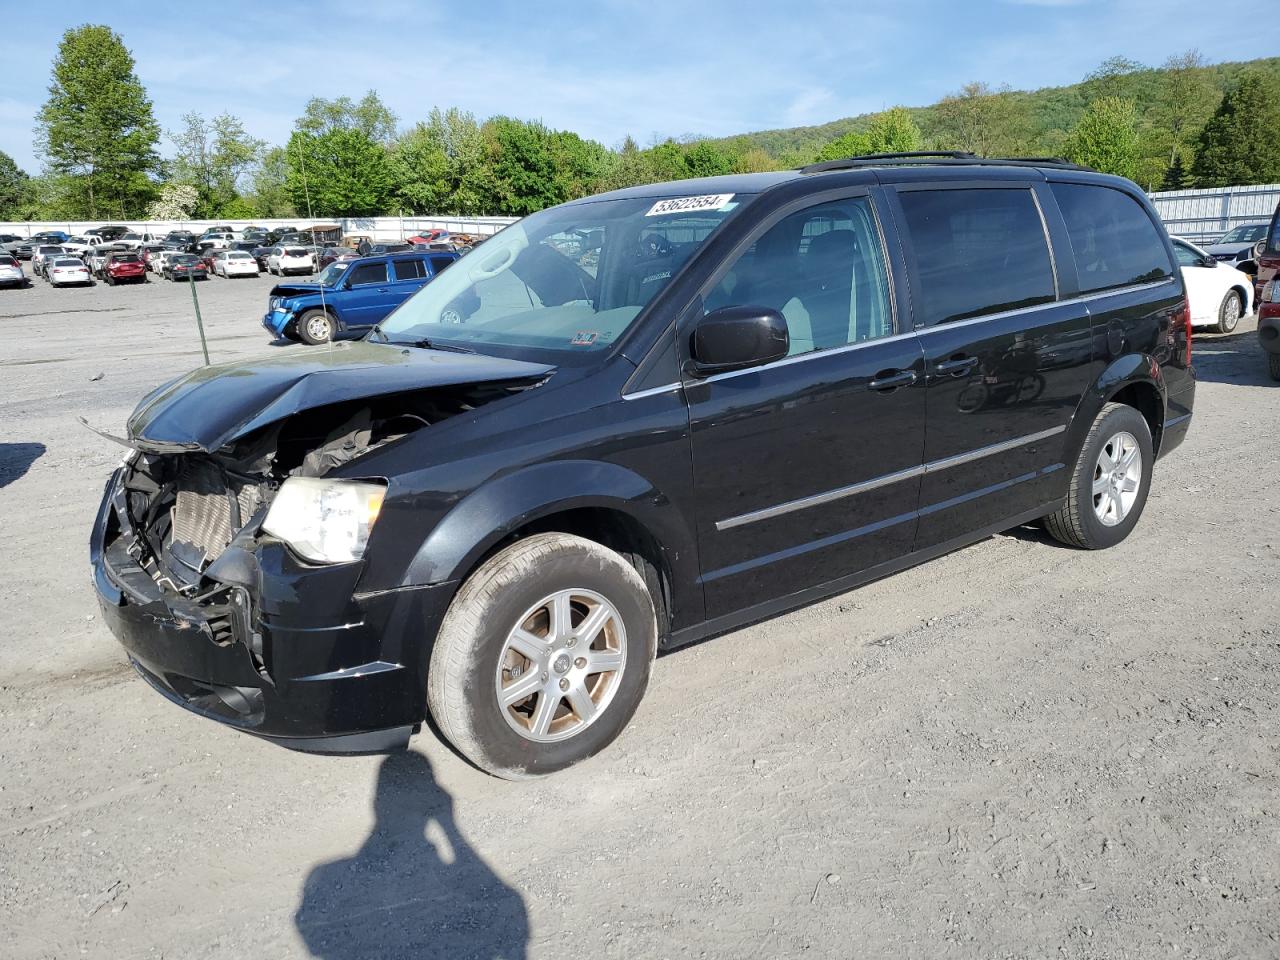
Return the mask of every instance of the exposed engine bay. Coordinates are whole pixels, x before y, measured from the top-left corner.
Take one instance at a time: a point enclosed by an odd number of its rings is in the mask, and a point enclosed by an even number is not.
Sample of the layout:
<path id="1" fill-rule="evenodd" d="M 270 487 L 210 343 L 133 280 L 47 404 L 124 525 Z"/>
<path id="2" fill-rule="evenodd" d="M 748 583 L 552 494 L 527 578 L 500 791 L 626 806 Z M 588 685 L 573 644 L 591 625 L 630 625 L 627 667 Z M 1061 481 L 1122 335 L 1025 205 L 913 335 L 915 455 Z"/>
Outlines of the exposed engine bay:
<path id="1" fill-rule="evenodd" d="M 131 457 L 122 486 L 129 530 L 122 530 L 131 556 L 160 587 L 198 603 L 217 602 L 217 595 L 238 580 L 233 571 L 210 570 L 234 542 L 247 547 L 252 543 L 282 482 L 291 477 L 319 477 L 370 452 L 451 417 L 528 388 L 528 382 L 479 384 L 368 398 L 308 409 L 250 433 L 216 452 L 153 453 L 143 448 Z"/>

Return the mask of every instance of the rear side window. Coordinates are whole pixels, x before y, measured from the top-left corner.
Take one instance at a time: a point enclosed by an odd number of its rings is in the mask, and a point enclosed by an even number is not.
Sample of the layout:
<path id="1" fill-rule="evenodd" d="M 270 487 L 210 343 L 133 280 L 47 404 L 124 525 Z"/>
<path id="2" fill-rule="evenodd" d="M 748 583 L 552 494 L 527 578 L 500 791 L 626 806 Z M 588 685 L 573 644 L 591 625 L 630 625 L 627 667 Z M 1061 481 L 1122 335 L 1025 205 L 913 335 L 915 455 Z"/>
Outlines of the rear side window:
<path id="1" fill-rule="evenodd" d="M 1156 280 L 1171 275 L 1172 267 L 1161 236 L 1145 210 L 1136 200 L 1123 192 L 1105 187 L 1076 184 L 1052 183 L 1051 188 L 1064 218 L 1074 253 L 1081 292 L 1089 292 Z"/>
<path id="2" fill-rule="evenodd" d="M 398 259 L 393 261 L 396 280 L 409 280 L 422 279 L 429 276 L 429 272 L 424 261 L 416 258 L 410 259 Z"/>
<path id="3" fill-rule="evenodd" d="M 1049 250 L 1040 213 L 1029 188 L 1010 189 L 965 189 L 906 191 L 899 194 L 916 260 L 922 303 L 916 320 L 930 326 L 1054 301 L 1056 293 Z"/>
<path id="4" fill-rule="evenodd" d="M 455 262 L 453 258 L 447 257 L 432 257 L 430 262 L 435 273 L 438 274 Z"/>
<path id="5" fill-rule="evenodd" d="M 350 271 L 348 283 L 353 286 L 382 283 L 387 282 L 387 265 L 383 262 L 359 265 Z"/>

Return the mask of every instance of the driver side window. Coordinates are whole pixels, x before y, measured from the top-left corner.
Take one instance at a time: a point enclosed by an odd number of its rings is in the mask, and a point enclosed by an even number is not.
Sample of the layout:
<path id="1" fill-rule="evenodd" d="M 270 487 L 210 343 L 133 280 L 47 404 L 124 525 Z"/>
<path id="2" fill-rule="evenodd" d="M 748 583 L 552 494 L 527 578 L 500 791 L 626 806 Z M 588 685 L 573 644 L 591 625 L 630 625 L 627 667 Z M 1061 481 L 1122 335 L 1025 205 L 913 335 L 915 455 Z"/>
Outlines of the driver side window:
<path id="1" fill-rule="evenodd" d="M 887 271 L 880 237 L 868 197 L 857 197 L 811 207 L 786 217 L 765 232 L 730 268 L 704 301 L 707 312 L 726 306 L 761 306 L 779 311 L 787 322 L 791 356 L 820 351 L 887 336 L 893 332 Z"/>

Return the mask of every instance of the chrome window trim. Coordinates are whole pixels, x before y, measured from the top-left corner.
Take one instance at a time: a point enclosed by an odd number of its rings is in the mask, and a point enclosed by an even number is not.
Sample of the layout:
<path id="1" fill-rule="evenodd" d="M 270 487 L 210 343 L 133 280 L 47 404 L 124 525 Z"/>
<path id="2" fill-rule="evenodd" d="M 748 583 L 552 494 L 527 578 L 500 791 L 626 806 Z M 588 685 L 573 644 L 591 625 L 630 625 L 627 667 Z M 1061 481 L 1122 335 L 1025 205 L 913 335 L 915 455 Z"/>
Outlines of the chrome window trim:
<path id="1" fill-rule="evenodd" d="M 716 374 L 705 378 L 689 380 L 689 385 L 704 383 L 712 383 L 750 373 L 768 370 L 793 364 L 840 354 L 874 345 L 903 340 L 917 335 L 914 330 L 883 337 L 874 338 L 838 347 L 821 350 L 816 350 L 783 358 L 767 364 Z"/>
<path id="2" fill-rule="evenodd" d="M 716 522 L 715 529 L 719 532 L 863 493 L 905 480 L 938 472 L 1064 433 L 1068 427 L 1064 424 L 1031 434 L 1003 441 L 868 480 L 753 511 Z"/>
<path id="3" fill-rule="evenodd" d="M 1174 282 L 1173 275 L 1156 280 L 1103 290 L 1064 299 L 1046 302 L 952 322 L 944 322 L 917 328 L 916 333 L 924 335 L 937 330 L 951 329 L 983 322 L 1005 319 L 1009 317 L 1041 311 L 1056 307 L 1088 302 L 1102 298 L 1156 288 Z"/>
<path id="4" fill-rule="evenodd" d="M 877 344 L 901 340 L 913 336 L 926 335 L 934 331 L 999 320 L 1061 306 L 1065 306 L 1160 287 L 1174 282 L 1175 278 L 1171 275 L 1158 280 L 1129 285 L 1072 297 L 948 323 L 942 323 L 905 332 L 820 351 L 813 351 L 784 358 L 770 363 L 714 375 L 706 378 L 671 384 L 622 395 L 623 399 L 635 399 L 676 389 L 682 386 L 716 382 L 734 377 L 825 357 Z"/>
<path id="5" fill-rule="evenodd" d="M 635 400 L 679 390 L 684 385 L 681 383 L 670 383 L 633 392 L 621 394 L 621 399 L 626 400 Z"/>

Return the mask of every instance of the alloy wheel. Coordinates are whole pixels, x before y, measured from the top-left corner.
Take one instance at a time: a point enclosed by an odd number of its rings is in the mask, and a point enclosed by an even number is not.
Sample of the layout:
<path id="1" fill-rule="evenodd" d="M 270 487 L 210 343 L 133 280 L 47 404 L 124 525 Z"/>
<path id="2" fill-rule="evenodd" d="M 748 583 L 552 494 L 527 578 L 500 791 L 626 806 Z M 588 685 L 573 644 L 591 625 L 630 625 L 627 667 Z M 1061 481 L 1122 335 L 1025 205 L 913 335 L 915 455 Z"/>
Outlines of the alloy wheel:
<path id="1" fill-rule="evenodd" d="M 1107 440 L 1099 454 L 1095 467 L 1092 490 L 1095 515 L 1105 526 L 1116 526 L 1124 521 L 1136 501 L 1141 483 L 1143 466 L 1140 447 L 1136 438 L 1128 431 L 1121 431 Z"/>
<path id="2" fill-rule="evenodd" d="M 573 737 L 598 719 L 608 707 L 619 689 L 626 658 L 626 635 L 621 616 L 611 602 L 594 591 L 574 588 L 554 593 L 530 607 L 509 632 L 499 657 L 496 684 L 497 703 L 508 725 L 522 737 L 537 742 L 554 742 Z"/>

